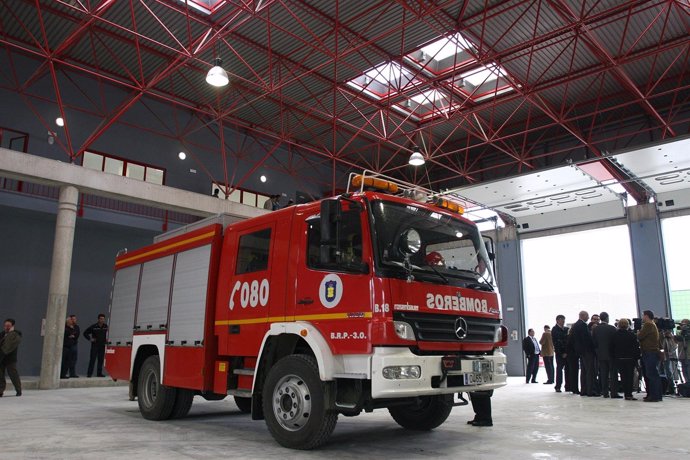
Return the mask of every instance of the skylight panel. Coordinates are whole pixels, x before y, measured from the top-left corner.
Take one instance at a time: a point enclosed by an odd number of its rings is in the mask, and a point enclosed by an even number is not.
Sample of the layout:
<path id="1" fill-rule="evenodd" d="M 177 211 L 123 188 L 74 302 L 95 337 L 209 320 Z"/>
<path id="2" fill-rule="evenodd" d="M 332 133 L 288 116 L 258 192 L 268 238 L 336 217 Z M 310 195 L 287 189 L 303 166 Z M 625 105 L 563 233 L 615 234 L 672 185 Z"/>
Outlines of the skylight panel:
<path id="1" fill-rule="evenodd" d="M 210 15 L 216 11 L 221 6 L 226 3 L 226 0 L 172 0 L 175 2 L 183 4 L 188 6 L 198 12 L 206 15 Z"/>
<path id="2" fill-rule="evenodd" d="M 444 37 L 427 45 L 421 49 L 424 57 L 440 61 L 449 57 L 453 56 L 463 50 L 468 50 L 472 48 L 472 46 L 459 32 L 449 37 Z"/>
<path id="3" fill-rule="evenodd" d="M 365 72 L 361 75 L 347 82 L 348 85 L 359 90 L 364 94 L 373 98 L 379 99 L 393 95 L 401 91 L 409 85 L 414 85 L 416 81 L 411 72 L 396 62 L 385 62 Z"/>
<path id="4" fill-rule="evenodd" d="M 442 101 L 446 99 L 446 96 L 441 92 L 439 90 L 433 89 L 417 95 L 410 97 L 410 100 L 420 105 L 429 104 L 433 104 L 439 101 Z"/>
<path id="5" fill-rule="evenodd" d="M 391 86 L 397 87 L 401 79 L 403 72 L 400 65 L 396 63 L 384 63 L 366 72 L 365 75 L 370 81 L 373 80 Z"/>
<path id="6" fill-rule="evenodd" d="M 500 77 L 506 78 L 506 72 L 499 66 L 495 64 L 490 64 L 487 66 L 482 65 L 477 68 L 460 75 L 462 79 L 476 87 L 495 81 Z"/>

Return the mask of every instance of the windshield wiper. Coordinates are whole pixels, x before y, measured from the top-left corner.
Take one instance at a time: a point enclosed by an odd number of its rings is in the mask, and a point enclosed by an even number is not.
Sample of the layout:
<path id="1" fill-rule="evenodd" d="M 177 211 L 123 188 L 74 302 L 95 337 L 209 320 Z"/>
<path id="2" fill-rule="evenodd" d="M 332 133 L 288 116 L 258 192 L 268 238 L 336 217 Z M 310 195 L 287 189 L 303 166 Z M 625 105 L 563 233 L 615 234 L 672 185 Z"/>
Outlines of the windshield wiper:
<path id="1" fill-rule="evenodd" d="M 432 265 L 426 265 L 431 268 L 436 275 L 437 275 L 443 280 L 444 284 L 448 284 L 450 283 L 449 279 L 440 272 Z"/>
<path id="2" fill-rule="evenodd" d="M 426 274 L 430 274 L 432 273 L 421 268 L 422 267 L 411 264 L 409 264 L 409 267 L 413 273 L 414 272 Z M 382 262 L 407 270 L 407 266 L 402 262 L 395 261 L 391 260 L 385 260 Z M 429 266 L 438 277 L 442 279 L 444 284 L 449 284 L 450 282 L 448 278 L 431 266 Z"/>
<path id="3" fill-rule="evenodd" d="M 479 281 L 483 282 L 490 292 L 494 292 L 494 288 L 493 286 L 485 276 L 478 272 L 474 270 L 466 269 L 454 269 L 454 271 L 462 272 L 471 274 L 476 275 L 477 279 L 477 281 Z"/>

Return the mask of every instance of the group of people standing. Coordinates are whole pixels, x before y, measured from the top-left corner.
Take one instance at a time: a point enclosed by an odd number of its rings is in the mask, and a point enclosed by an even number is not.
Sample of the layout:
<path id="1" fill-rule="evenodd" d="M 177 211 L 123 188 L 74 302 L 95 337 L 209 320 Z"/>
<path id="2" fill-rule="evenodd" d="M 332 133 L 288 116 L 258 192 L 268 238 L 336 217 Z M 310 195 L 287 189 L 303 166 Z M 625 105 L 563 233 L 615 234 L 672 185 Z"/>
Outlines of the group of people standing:
<path id="1" fill-rule="evenodd" d="M 4 395 L 6 386 L 5 373 L 7 372 L 16 392 L 16 396 L 22 396 L 21 380 L 17 370 L 18 348 L 22 338 L 22 333 L 15 328 L 15 319 L 9 318 L 4 321 L 3 329 L 0 333 L 0 398 Z M 85 330 L 83 336 L 91 342 L 90 356 L 87 377 L 92 377 L 95 366 L 98 377 L 104 377 L 103 368 L 108 327 L 105 314 L 99 314 L 96 322 Z M 66 320 L 63 341 L 63 347 L 61 373 L 61 379 L 78 378 L 76 371 L 76 366 L 78 355 L 78 342 L 80 335 L 80 329 L 77 323 L 77 315 L 69 315 Z"/>
<path id="2" fill-rule="evenodd" d="M 555 391 L 560 393 L 563 386 L 566 392 L 593 397 L 636 399 L 633 395 L 634 372 L 639 359 L 642 363 L 641 368 L 647 394 L 644 402 L 658 402 L 664 399 L 660 371 L 660 336 L 651 309 L 643 313 L 641 329 L 636 333 L 630 330 L 630 322 L 626 319 L 620 319 L 615 326 L 609 324 L 609 315 L 605 312 L 592 316 L 591 322 L 587 311 L 581 311 L 577 321 L 570 327 L 565 327 L 565 315 L 558 315 L 553 329 L 545 326 L 541 339 L 537 341 L 531 328 L 523 341 L 523 350 L 527 358 L 526 383 L 536 383 L 540 353 L 543 358 L 548 381 L 544 384 L 554 384 Z M 623 396 L 619 394 L 619 373 Z M 554 371 L 554 357 L 557 363 Z"/>
<path id="3" fill-rule="evenodd" d="M 97 377 L 106 377 L 103 373 L 103 367 L 108 327 L 104 314 L 99 314 L 96 322 L 84 331 L 83 336 L 91 342 L 91 346 L 87 377 L 92 377 L 95 365 L 96 365 Z M 69 315 L 66 321 L 63 342 L 63 348 L 61 372 L 60 379 L 78 378 L 76 371 L 76 365 L 78 357 L 78 343 L 80 335 L 80 328 L 78 324 L 76 315 Z"/>

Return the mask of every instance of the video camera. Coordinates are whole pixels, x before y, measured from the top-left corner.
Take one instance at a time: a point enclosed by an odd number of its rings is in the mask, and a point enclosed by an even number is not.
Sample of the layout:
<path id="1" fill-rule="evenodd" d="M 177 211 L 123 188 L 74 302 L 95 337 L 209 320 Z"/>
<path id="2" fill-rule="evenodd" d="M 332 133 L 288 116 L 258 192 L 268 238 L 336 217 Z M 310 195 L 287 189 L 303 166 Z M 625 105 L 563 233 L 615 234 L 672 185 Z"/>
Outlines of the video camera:
<path id="1" fill-rule="evenodd" d="M 636 332 L 640 331 L 642 327 L 642 319 L 640 318 L 633 318 L 632 321 L 633 326 L 633 330 Z"/>
<path id="2" fill-rule="evenodd" d="M 661 330 L 667 330 L 671 331 L 675 329 L 676 328 L 676 324 L 674 320 L 670 318 L 659 318 L 655 320 L 658 329 Z"/>
<path id="3" fill-rule="evenodd" d="M 674 320 L 669 318 L 655 318 L 654 321 L 659 331 L 672 330 L 676 328 L 676 324 Z M 641 330 L 642 326 L 642 318 L 632 318 L 633 327 L 635 332 Z"/>

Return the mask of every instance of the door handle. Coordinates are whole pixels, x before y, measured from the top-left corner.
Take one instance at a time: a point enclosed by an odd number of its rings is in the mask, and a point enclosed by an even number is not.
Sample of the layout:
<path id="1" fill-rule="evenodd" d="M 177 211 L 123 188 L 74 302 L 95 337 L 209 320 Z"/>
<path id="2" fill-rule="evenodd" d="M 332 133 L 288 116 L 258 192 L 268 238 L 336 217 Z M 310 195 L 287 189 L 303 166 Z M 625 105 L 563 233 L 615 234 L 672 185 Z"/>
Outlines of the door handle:
<path id="1" fill-rule="evenodd" d="M 305 298 L 297 301 L 297 304 L 305 305 L 307 304 L 311 304 L 314 302 L 313 299 L 309 298 Z"/>

